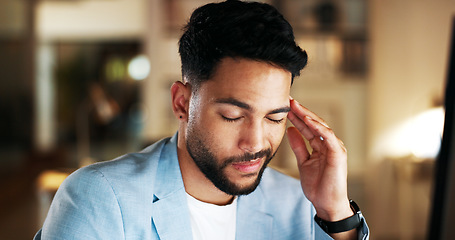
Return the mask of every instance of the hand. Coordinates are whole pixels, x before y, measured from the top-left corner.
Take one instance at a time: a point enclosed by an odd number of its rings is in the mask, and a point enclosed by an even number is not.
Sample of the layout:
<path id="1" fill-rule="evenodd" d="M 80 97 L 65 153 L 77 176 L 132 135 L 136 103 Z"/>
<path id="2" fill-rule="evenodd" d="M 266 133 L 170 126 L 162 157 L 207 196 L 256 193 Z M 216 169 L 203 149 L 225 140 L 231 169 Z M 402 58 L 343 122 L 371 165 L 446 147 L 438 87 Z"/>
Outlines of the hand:
<path id="1" fill-rule="evenodd" d="M 297 159 L 301 183 L 304 194 L 315 206 L 318 216 L 323 219 L 329 221 L 335 221 L 343 219 L 353 215 L 349 202 L 347 194 L 347 151 L 342 141 L 336 137 L 334 133 L 322 119 L 301 105 L 296 100 L 290 99 L 291 110 L 288 115 L 288 119 L 292 122 L 295 127 L 289 127 L 287 133 L 291 148 L 294 152 Z M 312 150 L 311 155 L 307 148 L 303 137 L 308 140 Z"/>

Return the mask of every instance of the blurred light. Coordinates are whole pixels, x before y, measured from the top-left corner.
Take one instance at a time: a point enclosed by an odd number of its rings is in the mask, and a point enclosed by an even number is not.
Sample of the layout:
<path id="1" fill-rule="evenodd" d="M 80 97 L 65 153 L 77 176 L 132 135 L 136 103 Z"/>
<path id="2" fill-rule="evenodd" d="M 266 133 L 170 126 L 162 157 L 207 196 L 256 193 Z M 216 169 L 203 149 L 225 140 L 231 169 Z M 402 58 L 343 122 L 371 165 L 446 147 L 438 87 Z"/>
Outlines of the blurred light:
<path id="1" fill-rule="evenodd" d="M 48 191 L 54 191 L 58 189 L 58 188 L 61 184 L 66 178 L 69 174 L 68 173 L 50 170 L 47 170 L 40 174 L 38 178 L 38 185 L 40 189 Z"/>
<path id="2" fill-rule="evenodd" d="M 413 155 L 420 159 L 435 158 L 439 152 L 443 130 L 444 122 L 444 109 L 441 107 L 437 107 L 423 112 L 409 119 L 385 136 L 387 153 L 386 155 L 394 157 L 401 157 L 412 154 Z"/>
<path id="3" fill-rule="evenodd" d="M 411 147 L 412 153 L 416 156 L 420 158 L 432 158 L 436 157 L 439 152 L 440 148 L 443 130 L 444 122 L 444 111 L 442 107 L 441 108 L 433 109 L 427 111 L 415 117 L 414 122 L 416 129 L 421 132 L 416 134 Z"/>
<path id="4" fill-rule="evenodd" d="M 148 59 L 145 55 L 138 55 L 131 60 L 128 65 L 128 73 L 132 79 L 137 80 L 142 80 L 146 78 L 149 74 L 151 69 L 149 60 Z"/>

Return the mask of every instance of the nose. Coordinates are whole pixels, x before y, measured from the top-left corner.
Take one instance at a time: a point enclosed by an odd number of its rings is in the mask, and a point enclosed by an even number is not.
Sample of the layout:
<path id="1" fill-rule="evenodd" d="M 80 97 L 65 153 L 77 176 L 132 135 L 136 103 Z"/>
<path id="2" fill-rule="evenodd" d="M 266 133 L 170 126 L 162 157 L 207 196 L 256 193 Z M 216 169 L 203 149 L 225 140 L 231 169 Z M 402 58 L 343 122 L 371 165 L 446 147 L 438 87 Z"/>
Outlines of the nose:
<path id="1" fill-rule="evenodd" d="M 239 143 L 239 148 L 246 152 L 255 153 L 260 151 L 264 149 L 266 140 L 265 137 L 265 132 L 263 127 L 261 123 L 259 122 L 251 122 L 250 124 L 246 124 L 246 125 L 241 131 Z"/>

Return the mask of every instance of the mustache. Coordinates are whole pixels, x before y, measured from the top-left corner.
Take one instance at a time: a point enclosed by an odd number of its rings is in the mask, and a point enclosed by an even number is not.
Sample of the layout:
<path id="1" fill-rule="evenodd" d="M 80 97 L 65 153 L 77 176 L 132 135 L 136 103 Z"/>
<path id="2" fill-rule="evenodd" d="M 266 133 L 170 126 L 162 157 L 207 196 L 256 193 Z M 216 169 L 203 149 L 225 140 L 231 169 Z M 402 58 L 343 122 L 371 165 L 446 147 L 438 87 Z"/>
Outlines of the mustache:
<path id="1" fill-rule="evenodd" d="M 273 151 L 269 148 L 270 149 L 265 149 L 255 153 L 246 153 L 242 155 L 238 156 L 231 157 L 226 159 L 222 167 L 223 168 L 232 163 L 236 163 L 247 162 L 256 159 L 266 157 L 266 159 L 267 159 L 271 158 L 272 152 Z"/>

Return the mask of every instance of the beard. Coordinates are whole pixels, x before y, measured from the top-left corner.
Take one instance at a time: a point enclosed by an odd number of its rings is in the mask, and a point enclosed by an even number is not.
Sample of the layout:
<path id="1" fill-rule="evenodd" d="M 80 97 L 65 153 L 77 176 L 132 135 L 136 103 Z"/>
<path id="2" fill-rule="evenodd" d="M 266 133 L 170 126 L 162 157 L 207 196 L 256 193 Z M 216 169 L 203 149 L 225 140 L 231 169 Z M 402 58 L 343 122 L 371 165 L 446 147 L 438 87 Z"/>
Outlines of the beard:
<path id="1" fill-rule="evenodd" d="M 259 184 L 263 173 L 268 164 L 276 153 L 276 151 L 272 154 L 271 148 L 265 149 L 255 153 L 248 153 L 238 156 L 234 156 L 226 158 L 221 161 L 215 157 L 215 155 L 209 148 L 200 135 L 194 131 L 187 131 L 186 147 L 189 154 L 202 173 L 220 190 L 230 195 L 245 195 L 249 194 L 255 190 Z M 264 164 L 259 171 L 254 182 L 246 186 L 239 186 L 228 179 L 228 177 L 224 171 L 226 167 L 233 163 L 247 162 L 259 158 L 265 158 Z M 251 177 L 257 174 L 253 173 L 245 176 Z"/>

